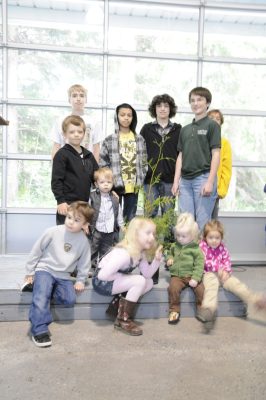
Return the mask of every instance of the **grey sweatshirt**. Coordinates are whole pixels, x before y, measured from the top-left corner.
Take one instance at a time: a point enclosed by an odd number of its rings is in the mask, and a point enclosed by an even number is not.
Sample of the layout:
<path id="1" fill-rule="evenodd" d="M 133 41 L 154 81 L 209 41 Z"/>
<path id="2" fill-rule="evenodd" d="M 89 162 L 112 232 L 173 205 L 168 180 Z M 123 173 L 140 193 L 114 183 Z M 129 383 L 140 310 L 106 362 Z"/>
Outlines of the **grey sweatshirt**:
<path id="1" fill-rule="evenodd" d="M 56 278 L 65 279 L 70 279 L 70 275 L 77 266 L 77 282 L 84 282 L 87 277 L 91 262 L 91 251 L 89 242 L 83 231 L 77 233 L 73 233 L 66 230 L 65 225 L 60 225 L 50 228 L 48 228 L 41 237 L 37 240 L 32 249 L 26 264 L 26 273 L 29 275 L 34 275 L 35 271 L 46 271 Z"/>

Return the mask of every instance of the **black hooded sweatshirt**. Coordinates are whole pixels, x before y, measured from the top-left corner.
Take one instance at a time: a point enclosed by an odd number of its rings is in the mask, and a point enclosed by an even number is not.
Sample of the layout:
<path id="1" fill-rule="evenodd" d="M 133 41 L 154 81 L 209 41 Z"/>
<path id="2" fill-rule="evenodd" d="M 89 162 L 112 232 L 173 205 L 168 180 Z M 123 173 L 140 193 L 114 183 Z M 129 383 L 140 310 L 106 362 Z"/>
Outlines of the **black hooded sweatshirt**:
<path id="1" fill-rule="evenodd" d="M 58 205 L 65 202 L 69 204 L 75 201 L 88 201 L 89 199 L 91 185 L 93 181 L 94 172 L 98 169 L 98 165 L 92 153 L 83 147 L 82 146 L 83 158 L 80 155 L 71 145 L 65 144 L 56 154 L 53 160 L 51 186 Z"/>

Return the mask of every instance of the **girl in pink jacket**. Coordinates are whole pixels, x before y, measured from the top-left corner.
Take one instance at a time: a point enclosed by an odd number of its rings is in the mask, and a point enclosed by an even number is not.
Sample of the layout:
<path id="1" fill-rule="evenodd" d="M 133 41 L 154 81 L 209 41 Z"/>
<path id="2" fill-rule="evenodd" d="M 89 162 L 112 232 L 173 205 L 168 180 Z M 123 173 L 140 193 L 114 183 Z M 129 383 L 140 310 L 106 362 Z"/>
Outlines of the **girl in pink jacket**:
<path id="1" fill-rule="evenodd" d="M 212 220 L 205 225 L 203 230 L 202 239 L 200 243 L 200 247 L 204 254 L 205 260 L 203 282 L 205 289 L 202 305 L 202 310 L 201 315 L 206 331 L 209 332 L 214 326 L 216 316 L 218 300 L 218 292 L 220 284 L 225 289 L 239 297 L 242 301 L 248 305 L 253 304 L 259 309 L 266 309 L 265 295 L 258 294 L 250 290 L 247 286 L 234 276 L 232 275 L 231 260 L 228 250 L 222 241 L 224 236 L 224 228 L 220 221 L 216 220 Z"/>

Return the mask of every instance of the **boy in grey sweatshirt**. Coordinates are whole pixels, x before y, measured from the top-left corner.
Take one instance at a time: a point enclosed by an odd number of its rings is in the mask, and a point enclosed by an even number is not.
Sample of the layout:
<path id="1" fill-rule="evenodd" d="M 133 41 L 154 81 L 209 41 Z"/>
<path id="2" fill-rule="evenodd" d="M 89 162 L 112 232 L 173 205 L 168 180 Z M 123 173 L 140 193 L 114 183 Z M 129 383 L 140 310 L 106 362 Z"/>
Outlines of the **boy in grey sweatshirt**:
<path id="1" fill-rule="evenodd" d="M 75 304 L 76 296 L 75 291 L 79 293 L 83 291 L 85 287 L 85 279 L 87 278 L 90 265 L 91 252 L 90 245 L 86 236 L 93 214 L 92 208 L 85 202 L 81 201 L 73 202 L 69 207 L 64 225 L 60 225 L 47 229 L 34 245 L 30 254 L 26 267 L 26 275 L 25 280 L 26 284 L 33 284 L 33 290 L 32 303 L 30 308 L 29 317 L 31 324 L 32 339 L 36 346 L 41 347 L 46 347 L 51 346 L 52 342 L 49 334 L 48 326 L 52 321 L 52 316 L 50 310 L 50 300 L 53 298 L 57 304 L 62 304 L 67 307 L 71 307 Z M 75 285 L 74 286 L 69 275 L 77 268 L 77 276 Z"/>

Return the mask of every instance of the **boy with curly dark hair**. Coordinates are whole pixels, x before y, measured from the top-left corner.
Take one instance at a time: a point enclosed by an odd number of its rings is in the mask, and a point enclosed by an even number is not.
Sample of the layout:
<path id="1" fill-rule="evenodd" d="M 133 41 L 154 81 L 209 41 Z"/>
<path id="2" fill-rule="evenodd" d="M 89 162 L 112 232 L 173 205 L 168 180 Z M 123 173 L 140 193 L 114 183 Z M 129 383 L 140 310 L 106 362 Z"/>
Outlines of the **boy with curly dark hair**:
<path id="1" fill-rule="evenodd" d="M 154 96 L 148 109 L 150 114 L 154 121 L 146 124 L 142 127 L 140 132 L 146 143 L 149 167 L 145 180 L 145 190 L 149 201 L 153 206 L 151 213 L 151 217 L 155 217 L 158 213 L 159 205 L 154 205 L 154 200 L 161 199 L 160 204 L 162 214 L 166 212 L 170 207 L 174 207 L 174 201 L 165 201 L 166 198 L 173 199 L 171 189 L 174 179 L 175 169 L 175 165 L 178 154 L 177 147 L 181 125 L 173 122 L 170 119 L 176 115 L 177 107 L 173 98 L 167 94 L 163 94 Z"/>

